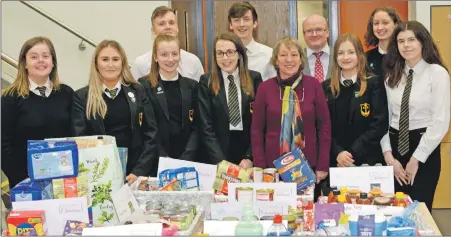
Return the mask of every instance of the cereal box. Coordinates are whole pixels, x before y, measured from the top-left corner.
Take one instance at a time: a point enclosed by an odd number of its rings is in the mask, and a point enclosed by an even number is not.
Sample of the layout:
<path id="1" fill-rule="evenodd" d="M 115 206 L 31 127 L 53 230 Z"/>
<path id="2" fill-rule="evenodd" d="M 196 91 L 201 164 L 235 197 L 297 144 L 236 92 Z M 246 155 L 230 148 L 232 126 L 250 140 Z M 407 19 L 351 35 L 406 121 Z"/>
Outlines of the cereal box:
<path id="1" fill-rule="evenodd" d="M 81 236 L 84 228 L 91 228 L 92 226 L 92 224 L 80 222 L 81 221 L 76 221 L 68 220 L 66 223 L 63 234 L 63 236 L 70 236 L 77 235 Z"/>
<path id="2" fill-rule="evenodd" d="M 76 197 L 79 197 L 88 196 L 88 175 L 86 174 L 80 174 L 78 177 L 57 179 L 52 180 L 54 197 L 57 199 Z"/>
<path id="3" fill-rule="evenodd" d="M 278 159 L 273 162 L 274 165 L 283 181 L 286 182 L 297 182 L 297 191 L 299 192 L 303 190 L 316 181 L 316 177 L 313 171 L 310 167 L 303 153 L 299 148 L 293 151 L 284 155 Z"/>
<path id="4" fill-rule="evenodd" d="M 14 211 L 13 209 L 7 219 L 9 236 L 42 236 L 46 235 L 47 231 L 45 220 L 45 212 L 41 210 L 35 211 Z"/>
<path id="5" fill-rule="evenodd" d="M 173 190 L 175 191 L 181 189 L 179 190 L 199 191 L 199 182 L 198 173 L 194 167 L 183 167 L 181 168 L 173 169 L 169 169 L 161 171 L 159 175 L 160 187 L 165 188 L 170 185 L 168 190 L 162 189 L 166 191 Z M 175 188 L 174 184 L 175 185 L 179 188 Z"/>

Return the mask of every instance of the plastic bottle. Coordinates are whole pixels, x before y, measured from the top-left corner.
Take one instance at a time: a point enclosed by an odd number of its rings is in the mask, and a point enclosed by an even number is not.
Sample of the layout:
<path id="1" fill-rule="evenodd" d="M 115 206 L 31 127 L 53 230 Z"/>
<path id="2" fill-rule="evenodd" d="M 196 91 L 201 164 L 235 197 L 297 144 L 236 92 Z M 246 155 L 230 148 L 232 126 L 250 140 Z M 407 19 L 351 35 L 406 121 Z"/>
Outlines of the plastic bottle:
<path id="1" fill-rule="evenodd" d="M 257 219 L 256 221 L 253 205 L 249 203 L 243 205 L 243 215 L 241 219 L 237 225 L 235 229 L 235 236 L 262 236 L 263 234 L 263 228 L 261 224 Z"/>
<path id="2" fill-rule="evenodd" d="M 340 195 L 340 191 L 338 190 L 334 190 L 332 196 L 330 200 L 328 200 L 328 203 L 338 203 L 338 195 Z"/>
<path id="3" fill-rule="evenodd" d="M 338 203 L 350 203 L 347 199 L 345 195 L 340 195 L 342 194 L 338 195 Z"/>
<path id="4" fill-rule="evenodd" d="M 352 202 L 348 194 L 348 190 L 347 187 L 343 187 L 341 188 L 340 189 L 340 194 L 345 196 L 346 200 L 346 203 L 352 203 Z"/>
<path id="5" fill-rule="evenodd" d="M 402 192 L 396 192 L 395 197 L 396 195 L 396 198 L 394 202 L 393 201 L 393 206 L 397 206 L 406 208 L 407 206 L 407 205 L 404 199 L 404 193 Z"/>
<path id="6" fill-rule="evenodd" d="M 267 232 L 267 236 L 290 236 L 291 234 L 285 226 L 283 225 L 282 220 L 282 216 L 278 214 L 277 213 L 274 217 L 272 227 L 271 225 Z"/>

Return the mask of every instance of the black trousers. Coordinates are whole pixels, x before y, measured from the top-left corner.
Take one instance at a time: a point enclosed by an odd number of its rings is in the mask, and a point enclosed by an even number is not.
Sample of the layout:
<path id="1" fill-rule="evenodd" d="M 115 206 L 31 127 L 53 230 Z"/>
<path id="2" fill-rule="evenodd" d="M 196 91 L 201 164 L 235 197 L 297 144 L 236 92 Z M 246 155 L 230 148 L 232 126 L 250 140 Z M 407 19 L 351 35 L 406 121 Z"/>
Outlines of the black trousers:
<path id="1" fill-rule="evenodd" d="M 401 187 L 395 178 L 395 192 L 403 192 L 410 195 L 411 198 L 420 202 L 425 202 L 430 212 L 432 209 L 432 204 L 441 169 L 440 145 L 438 145 L 430 155 L 425 163 L 419 162 L 419 168 L 415 177 L 413 186 L 404 184 Z M 389 132 L 393 157 L 398 160 L 403 166 L 405 168 L 417 147 L 423 134 L 424 134 L 427 128 L 423 128 L 409 131 L 409 151 L 403 156 L 400 155 L 398 151 L 398 130 L 390 127 Z"/>
<path id="2" fill-rule="evenodd" d="M 232 130 L 230 131 L 229 146 L 229 150 L 227 151 L 227 155 L 228 161 L 238 165 L 244 157 L 249 148 L 250 144 L 249 134 L 245 134 L 245 132 L 241 131 Z"/>

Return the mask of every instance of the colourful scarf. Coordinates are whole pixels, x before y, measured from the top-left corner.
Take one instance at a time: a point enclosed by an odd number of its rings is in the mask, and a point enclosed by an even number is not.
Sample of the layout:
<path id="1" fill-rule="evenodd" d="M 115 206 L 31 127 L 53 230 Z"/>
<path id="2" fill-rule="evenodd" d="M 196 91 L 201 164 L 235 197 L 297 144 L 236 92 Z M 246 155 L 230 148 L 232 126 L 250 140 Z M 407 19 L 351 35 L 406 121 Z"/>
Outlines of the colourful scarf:
<path id="1" fill-rule="evenodd" d="M 297 95 L 294 90 L 300 82 L 302 78 L 302 73 L 298 77 L 291 86 L 285 86 L 282 99 L 282 113 L 281 120 L 280 143 L 280 154 L 281 156 L 298 148 L 304 149 L 305 145 L 304 129 L 301 110 L 301 105 Z"/>

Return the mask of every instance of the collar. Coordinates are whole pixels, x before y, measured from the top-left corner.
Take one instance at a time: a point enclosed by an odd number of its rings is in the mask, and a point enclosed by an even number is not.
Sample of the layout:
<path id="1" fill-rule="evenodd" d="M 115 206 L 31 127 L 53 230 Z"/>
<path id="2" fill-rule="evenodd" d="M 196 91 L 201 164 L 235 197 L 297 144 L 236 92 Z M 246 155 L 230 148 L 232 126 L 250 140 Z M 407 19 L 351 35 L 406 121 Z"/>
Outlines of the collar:
<path id="1" fill-rule="evenodd" d="M 236 70 L 231 74 L 228 73 L 222 70 L 221 71 L 223 79 L 226 80 L 228 75 L 232 75 L 234 78 L 234 80 L 239 79 L 239 67 L 237 66 Z"/>
<path id="2" fill-rule="evenodd" d="M 258 43 L 252 39 L 248 45 L 244 47 L 247 49 L 248 53 L 249 53 L 253 54 L 251 53 L 255 52 L 259 50 L 257 49 L 259 45 L 259 43 Z"/>
<path id="3" fill-rule="evenodd" d="M 29 78 L 28 77 L 29 83 L 29 87 L 30 91 L 36 90 L 39 85 L 37 85 L 34 81 Z M 47 80 L 43 86 L 46 87 L 46 90 L 52 90 L 53 84 L 48 77 Z"/>
<path id="4" fill-rule="evenodd" d="M 342 73 L 341 72 L 340 82 L 343 86 L 344 85 L 343 82 L 343 81 L 347 79 L 350 79 L 354 82 L 352 83 L 356 83 L 357 79 L 357 74 L 355 74 L 352 76 L 350 77 L 352 78 L 344 78 Z"/>
<path id="5" fill-rule="evenodd" d="M 387 52 L 383 50 L 379 45 L 378 48 L 378 52 L 383 55 L 387 54 Z"/>
<path id="6" fill-rule="evenodd" d="M 118 95 L 121 89 L 121 80 L 119 80 L 115 86 L 115 87 L 111 89 L 116 89 L 116 88 L 118 89 L 117 93 Z M 103 92 L 107 94 L 109 97 L 109 93 L 108 93 L 104 90 L 107 89 L 112 90 L 108 88 L 104 85 L 106 84 L 102 84 L 102 88 Z"/>
<path id="7" fill-rule="evenodd" d="M 327 43 L 326 44 L 320 51 L 323 51 L 323 55 L 325 55 L 329 56 L 330 54 L 330 48 Z M 312 49 L 308 47 L 307 48 L 307 57 L 314 56 L 312 57 L 317 57 L 312 54 L 316 52 Z"/>
<path id="8" fill-rule="evenodd" d="M 417 74 L 417 75 L 422 73 L 424 70 L 429 64 L 422 59 L 412 68 L 411 68 L 406 64 L 404 71 L 407 76 L 409 74 L 409 69 L 413 69 L 414 73 L 414 75 Z"/>
<path id="9" fill-rule="evenodd" d="M 159 75 L 162 81 L 175 81 L 179 79 L 179 74 L 177 73 L 175 77 L 171 79 L 168 79 L 164 77 L 160 72 Z"/>

